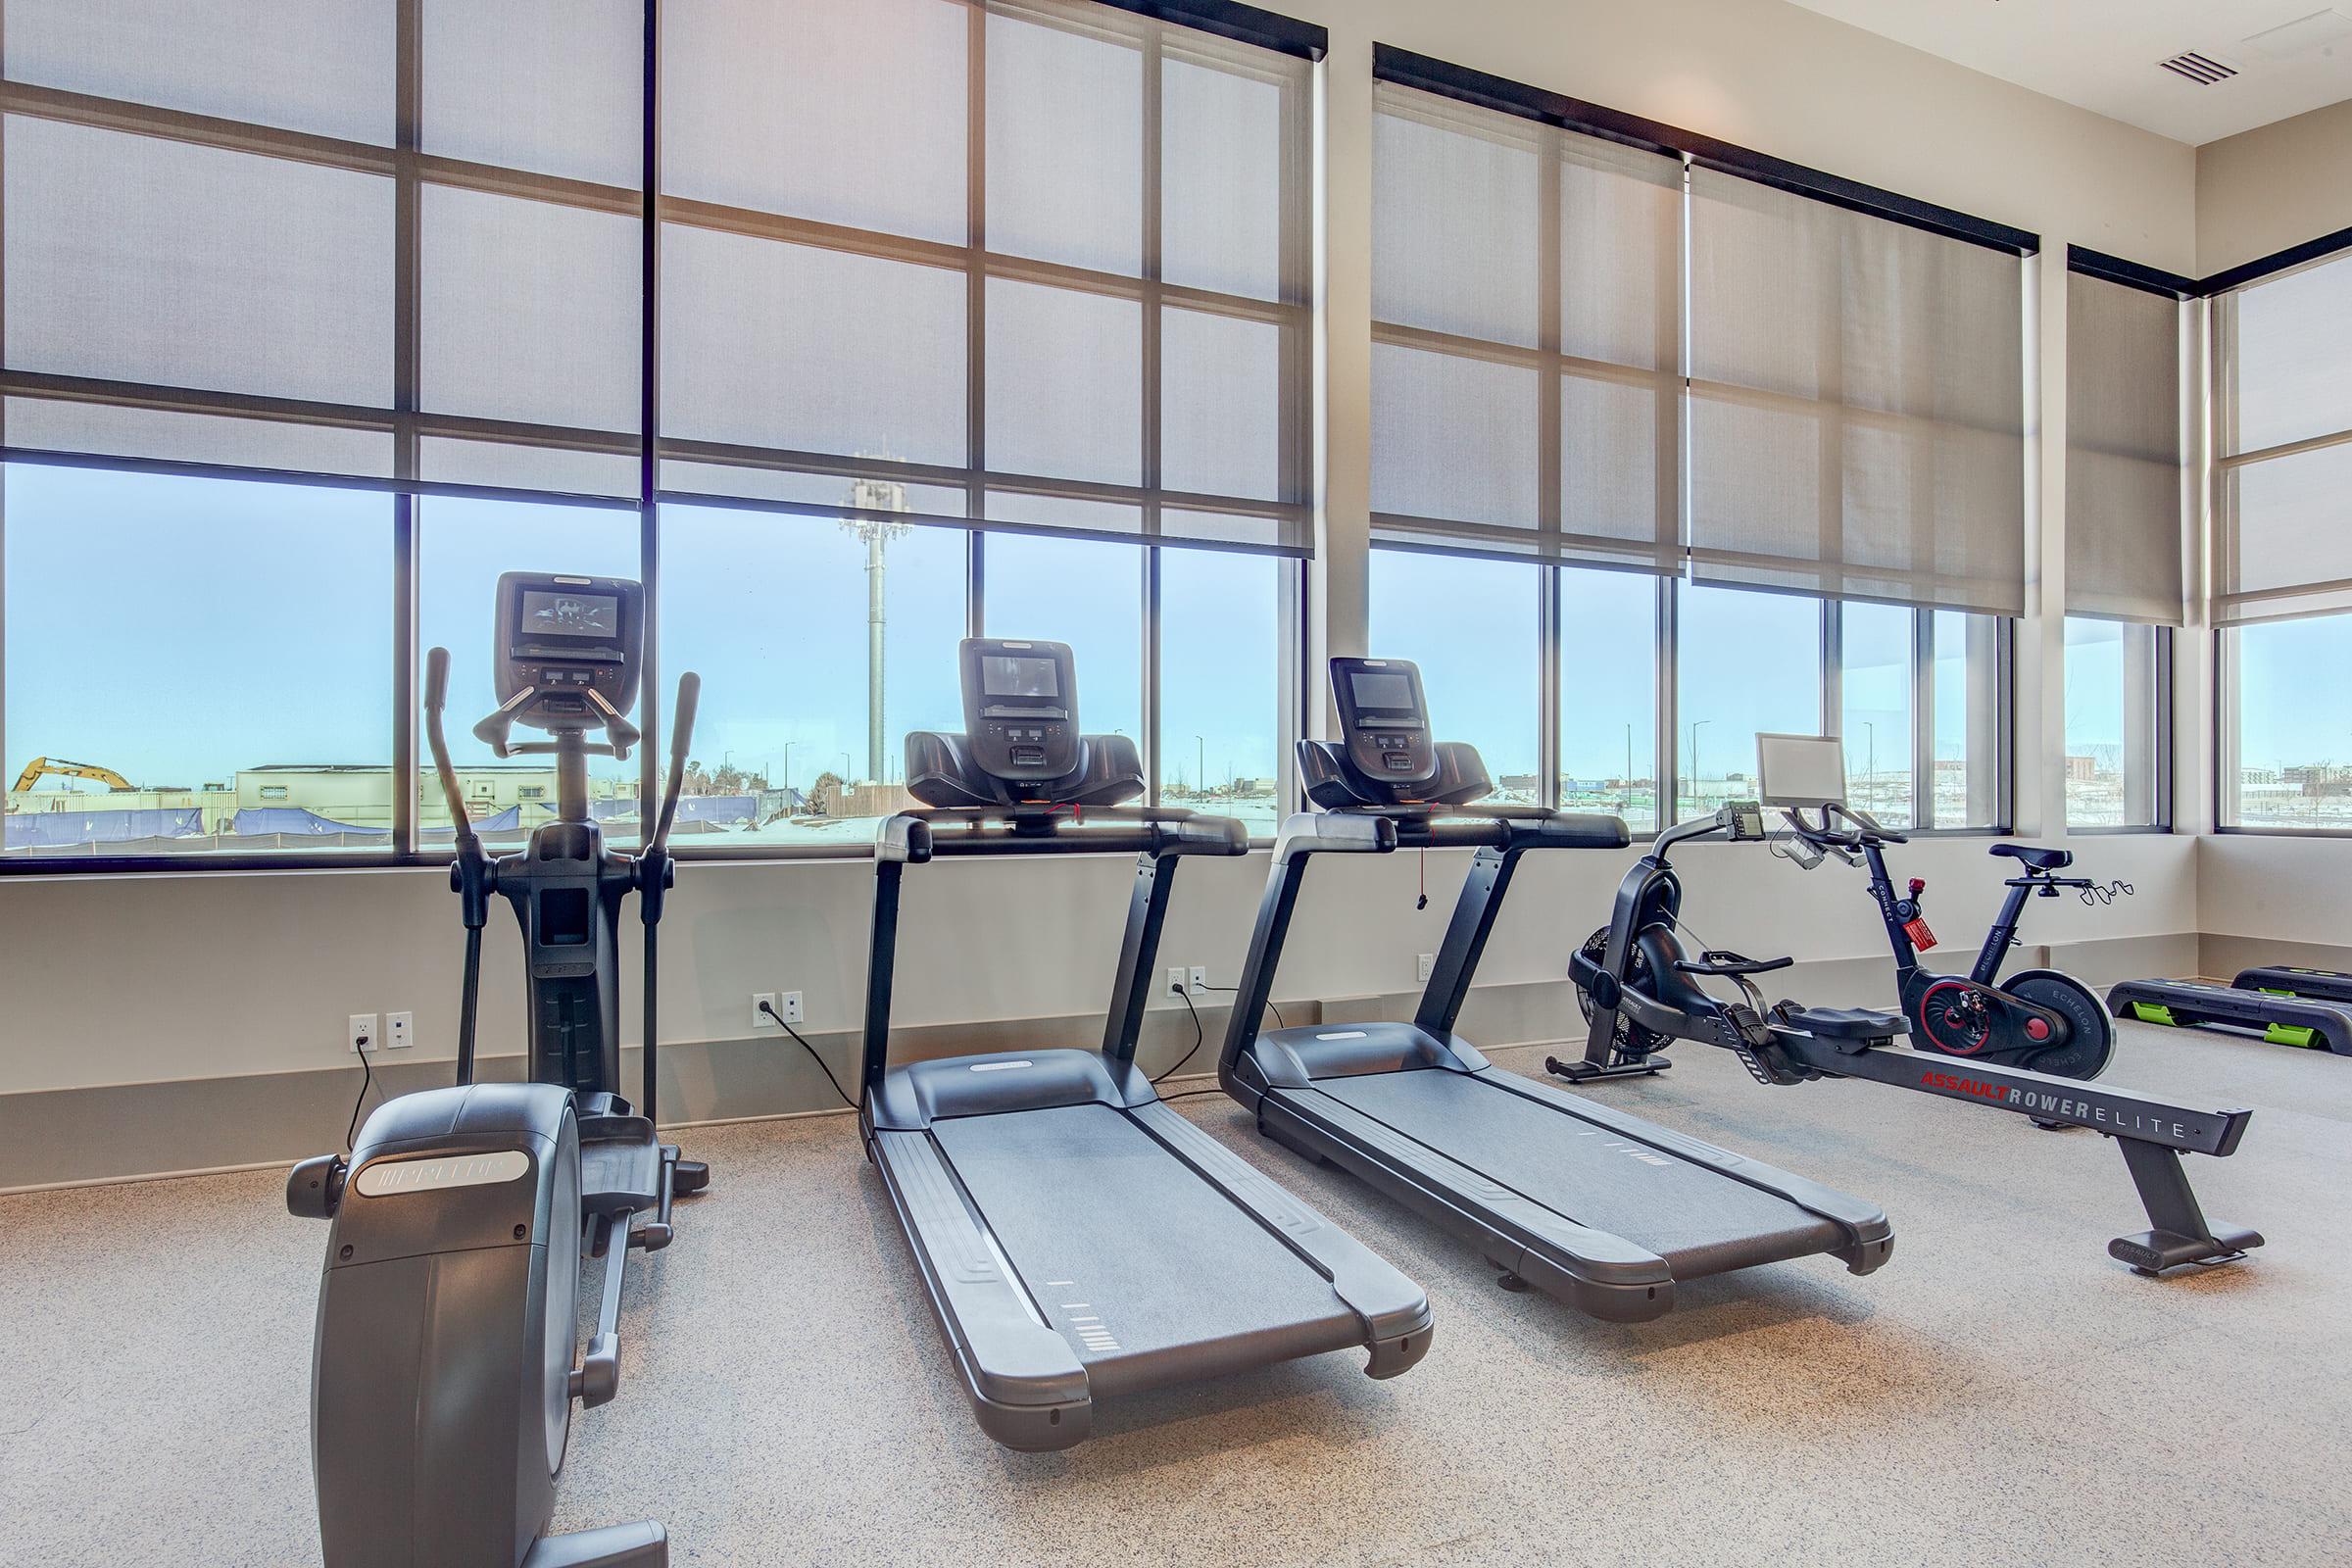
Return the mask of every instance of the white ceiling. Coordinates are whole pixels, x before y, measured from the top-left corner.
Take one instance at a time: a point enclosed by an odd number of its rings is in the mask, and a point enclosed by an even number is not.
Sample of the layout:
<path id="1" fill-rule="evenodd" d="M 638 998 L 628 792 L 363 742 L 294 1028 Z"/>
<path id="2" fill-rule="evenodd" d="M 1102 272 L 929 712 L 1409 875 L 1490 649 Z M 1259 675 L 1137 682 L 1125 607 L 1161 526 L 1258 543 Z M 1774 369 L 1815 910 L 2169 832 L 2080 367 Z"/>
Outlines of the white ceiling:
<path id="1" fill-rule="evenodd" d="M 2104 116 L 2195 145 L 2352 98 L 2352 0 L 1793 0 L 1803 7 Z M 2241 74 L 2214 85 L 2198 85 L 2158 68 L 2157 61 L 2193 50 L 2237 68 Z M 2312 21 L 2276 40 L 2258 35 L 2304 19 Z"/>

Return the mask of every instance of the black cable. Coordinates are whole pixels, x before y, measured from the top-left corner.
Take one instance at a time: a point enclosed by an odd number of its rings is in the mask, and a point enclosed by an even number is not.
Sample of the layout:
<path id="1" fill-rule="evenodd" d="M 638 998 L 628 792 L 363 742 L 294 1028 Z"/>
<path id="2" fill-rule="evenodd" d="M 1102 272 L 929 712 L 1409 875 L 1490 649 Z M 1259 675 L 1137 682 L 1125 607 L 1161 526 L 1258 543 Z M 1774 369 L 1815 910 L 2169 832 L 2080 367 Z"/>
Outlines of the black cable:
<path id="1" fill-rule="evenodd" d="M 769 1003 L 761 1001 L 758 1007 L 787 1032 L 804 1050 L 819 1068 L 843 1103 L 853 1109 L 857 1109 L 857 1102 L 843 1091 L 838 1081 L 813 1046 L 798 1033 Z"/>
<path id="2" fill-rule="evenodd" d="M 1200 1015 L 1187 990 L 1171 987 L 1185 1003 L 1196 1028 L 1196 1043 L 1174 1065 L 1149 1080 L 1154 1087 L 1176 1073 L 1199 1053 L 1204 1041 L 1204 1032 Z"/>
<path id="3" fill-rule="evenodd" d="M 1169 1096 L 1159 1097 L 1160 1103 L 1168 1103 L 1186 1099 L 1211 1095 L 1224 1095 L 1224 1090 L 1220 1087 L 1210 1087 L 1181 1093 Z"/>
<path id="4" fill-rule="evenodd" d="M 352 1152 L 356 1138 L 356 1131 L 361 1112 L 372 1084 L 372 1072 L 368 1050 L 363 1048 L 360 1053 L 364 1073 L 362 1088 L 354 1103 L 346 1138 L 346 1152 Z"/>
<path id="5" fill-rule="evenodd" d="M 1288 1028 L 1279 1005 L 1269 999 L 1266 1004 L 1275 1016 L 1278 1028 Z M 1229 994 L 1238 994 L 1238 987 L 1220 987 L 1204 985 L 1200 989 Z"/>

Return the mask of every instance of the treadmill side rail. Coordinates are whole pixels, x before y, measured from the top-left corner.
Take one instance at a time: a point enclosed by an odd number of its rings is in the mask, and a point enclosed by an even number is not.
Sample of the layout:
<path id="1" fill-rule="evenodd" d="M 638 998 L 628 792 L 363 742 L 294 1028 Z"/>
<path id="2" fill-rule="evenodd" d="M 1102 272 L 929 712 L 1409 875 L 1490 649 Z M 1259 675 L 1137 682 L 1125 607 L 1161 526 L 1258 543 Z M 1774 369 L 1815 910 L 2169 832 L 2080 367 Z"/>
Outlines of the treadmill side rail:
<path id="1" fill-rule="evenodd" d="M 1087 1371 L 1064 1338 L 1042 1321 L 961 1195 L 956 1179 L 927 1132 L 875 1131 L 870 1136 L 870 1152 L 892 1198 L 936 1309 L 935 1315 L 956 1359 L 978 1423 L 993 1440 L 1021 1451 L 1047 1451 L 1074 1446 L 1091 1432 L 1092 1397 Z"/>
<path id="2" fill-rule="evenodd" d="M 1427 1353 L 1432 1337 L 1432 1314 L 1426 1293 L 1406 1276 L 1166 1104 L 1157 1101 L 1129 1110 L 1134 1121 L 1322 1273 L 1335 1293 L 1365 1326 L 1369 1377 L 1388 1378 L 1409 1369 Z"/>

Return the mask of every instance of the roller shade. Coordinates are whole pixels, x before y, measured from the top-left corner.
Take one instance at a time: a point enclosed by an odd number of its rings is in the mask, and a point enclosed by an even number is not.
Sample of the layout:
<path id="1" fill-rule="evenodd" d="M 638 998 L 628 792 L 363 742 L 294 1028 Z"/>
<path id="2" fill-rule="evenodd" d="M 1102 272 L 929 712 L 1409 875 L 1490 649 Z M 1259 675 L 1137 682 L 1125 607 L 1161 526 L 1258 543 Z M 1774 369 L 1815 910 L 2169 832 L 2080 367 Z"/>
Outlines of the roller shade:
<path id="1" fill-rule="evenodd" d="M 1321 30 L 1236 5 L 1032 0 L 667 0 L 651 53 L 644 0 L 9 0 L 0 112 L 0 444 L 9 452 L 314 476 L 425 491 L 502 491 L 648 501 L 644 447 L 657 441 L 656 493 L 793 511 L 1303 554 L 1309 550 L 1310 74 Z M 645 196 L 649 87 L 660 130 L 658 217 Z"/>
<path id="2" fill-rule="evenodd" d="M 1311 547 L 1307 471 L 1310 380 L 1309 62 L 1296 55 L 1084 0 L 969 6 L 943 0 L 670 0 L 662 7 L 660 447 L 662 493 L 808 511 L 877 510 L 906 520 L 1307 554 Z"/>
<path id="3" fill-rule="evenodd" d="M 1690 559 L 1696 579 L 2014 616 L 2023 612 L 2025 503 L 2023 266 L 2017 255 L 1838 206 L 1701 166 L 1691 169 L 1690 190 Z"/>
<path id="4" fill-rule="evenodd" d="M 2352 609 L 2352 257 L 2338 257 L 2277 274 L 2215 298 L 2213 309 L 2216 459 L 2214 620 L 2227 624 Z"/>
<path id="5" fill-rule="evenodd" d="M 2182 618 L 2186 510 L 2185 415 L 2181 394 L 2183 306 L 2173 296 L 2071 271 L 2068 278 L 2067 602 L 2068 614 L 2179 626 Z"/>
<path id="6" fill-rule="evenodd" d="M 1670 572 L 1678 558 L 1682 161 L 1384 81 L 1376 85 L 1372 361 L 1373 537 L 1382 543 Z"/>
<path id="7" fill-rule="evenodd" d="M 426 5 L 404 36 L 395 0 L 319 7 L 282 0 L 10 0 L 0 139 L 5 166 L 5 354 L 0 437 L 14 450 L 400 482 L 636 496 L 639 433 L 642 15 L 637 0 L 508 0 L 497 6 Z"/>

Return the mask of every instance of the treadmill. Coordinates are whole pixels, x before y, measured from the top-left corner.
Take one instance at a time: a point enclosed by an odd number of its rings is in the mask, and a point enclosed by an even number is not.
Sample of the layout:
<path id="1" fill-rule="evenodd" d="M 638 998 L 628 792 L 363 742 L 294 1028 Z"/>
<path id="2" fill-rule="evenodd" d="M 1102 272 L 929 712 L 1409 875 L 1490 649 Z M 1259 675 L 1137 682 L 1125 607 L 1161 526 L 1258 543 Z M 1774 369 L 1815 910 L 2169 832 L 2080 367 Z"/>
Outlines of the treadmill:
<path id="1" fill-rule="evenodd" d="M 1080 734 L 1072 651 L 1060 643 L 967 639 L 959 647 L 966 732 L 908 734 L 906 787 L 924 808 L 890 817 L 880 829 L 859 1112 L 862 1140 L 887 1188 L 982 1430 L 1008 1448 L 1064 1449 L 1089 1436 L 1095 1399 L 1353 1347 L 1369 1350 L 1368 1375 L 1386 1379 L 1411 1367 L 1429 1348 L 1432 1314 L 1420 1288 L 1161 1102 L 1134 1057 L 1175 870 L 1183 856 L 1246 854 L 1247 834 L 1234 819 L 1126 806 L 1146 789 L 1137 748 L 1126 736 Z M 949 856 L 1135 853 L 1138 858 L 1102 1050 L 1041 1049 L 888 1064 L 888 1032 L 902 877 L 906 865 Z M 1001 920 L 1017 930 L 1022 911 L 1005 907 Z"/>
<path id="2" fill-rule="evenodd" d="M 1474 748 L 1433 741 L 1418 668 L 1408 662 L 1335 657 L 1330 663 L 1344 739 L 1298 746 L 1308 797 L 1325 809 L 1292 815 L 1280 834 L 1219 1061 L 1220 1081 L 1274 1141 L 1352 1173 L 1477 1246 L 1508 1289 L 1533 1288 L 1598 1318 L 1637 1322 L 1669 1312 L 1681 1281 L 1824 1252 L 1863 1275 L 1884 1264 L 1893 1244 L 1885 1212 L 1861 1200 L 1493 1065 L 1452 1029 L 1520 858 L 1533 849 L 1626 849 L 1629 833 L 1619 817 L 1477 803 L 1492 787 Z M 1413 1020 L 1259 1029 L 1309 858 L 1321 853 L 1389 854 L 1401 847 L 1477 850 Z"/>

